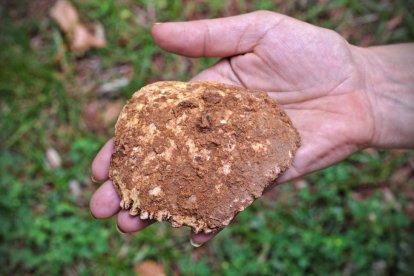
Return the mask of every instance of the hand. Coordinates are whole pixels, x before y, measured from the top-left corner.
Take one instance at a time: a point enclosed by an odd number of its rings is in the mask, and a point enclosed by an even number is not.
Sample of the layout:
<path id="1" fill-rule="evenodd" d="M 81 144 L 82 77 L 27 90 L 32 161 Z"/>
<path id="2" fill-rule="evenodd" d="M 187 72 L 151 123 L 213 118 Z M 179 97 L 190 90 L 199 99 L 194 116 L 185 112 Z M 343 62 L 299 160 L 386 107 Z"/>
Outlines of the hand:
<path id="1" fill-rule="evenodd" d="M 221 61 L 198 74 L 193 79 L 213 80 L 268 92 L 270 96 L 280 103 L 301 135 L 302 145 L 297 152 L 291 168 L 278 181 L 283 182 L 326 167 L 338 162 L 371 142 L 374 135 L 374 124 L 371 95 L 367 92 L 362 49 L 348 44 L 343 38 L 333 31 L 313 26 L 286 16 L 266 11 L 261 11 L 243 15 L 219 19 L 188 22 L 155 24 L 152 33 L 155 43 L 167 51 L 190 57 L 223 57 Z M 92 197 L 90 206 L 92 214 L 98 218 L 106 218 L 117 214 L 117 226 L 124 232 L 134 232 L 140 230 L 153 222 L 130 216 L 126 210 L 120 210 L 119 205 L 120 200 L 108 177 L 109 164 L 113 146 L 111 139 L 97 155 L 91 168 L 94 178 L 105 182 Z M 214 235 L 197 234 L 191 233 L 193 243 L 202 244 Z"/>

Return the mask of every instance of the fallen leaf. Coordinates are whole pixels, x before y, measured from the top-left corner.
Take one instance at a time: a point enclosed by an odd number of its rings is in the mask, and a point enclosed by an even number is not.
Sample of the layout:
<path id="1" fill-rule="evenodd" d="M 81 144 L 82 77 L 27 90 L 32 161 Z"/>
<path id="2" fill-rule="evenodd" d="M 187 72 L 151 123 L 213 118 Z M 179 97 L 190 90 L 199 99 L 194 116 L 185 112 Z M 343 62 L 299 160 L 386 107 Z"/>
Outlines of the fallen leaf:
<path id="1" fill-rule="evenodd" d="M 105 126 L 109 126 L 113 123 L 115 122 L 115 121 L 118 117 L 120 112 L 124 105 L 124 103 L 120 101 L 113 101 L 108 103 L 104 106 L 105 108 L 102 112 L 102 119 Z"/>
<path id="2" fill-rule="evenodd" d="M 82 24 L 80 24 L 74 28 L 73 33 L 71 37 L 71 49 L 78 52 L 83 52 L 90 48 L 102 48 L 106 45 L 104 31 L 102 25 L 96 25 L 92 31 Z"/>
<path id="3" fill-rule="evenodd" d="M 79 95 L 83 95 L 91 93 L 96 90 L 97 83 L 97 79 L 100 79 L 101 71 L 102 66 L 100 58 L 92 56 L 93 57 L 85 57 L 77 60 L 75 64 L 75 69 L 76 83 L 77 91 L 79 91 Z"/>
<path id="4" fill-rule="evenodd" d="M 143 27 L 147 27 L 151 26 L 155 21 L 156 23 L 156 10 L 154 5 L 150 1 L 148 5 L 146 5 L 146 9 L 141 8 L 137 6 L 133 7 L 133 12 L 135 16 L 135 20 L 137 24 Z"/>
<path id="5" fill-rule="evenodd" d="M 129 83 L 129 78 L 125 77 L 120 77 L 122 78 L 115 79 L 109 82 L 105 83 L 98 89 L 98 93 L 101 94 L 105 94 L 116 91 L 128 85 Z"/>
<path id="6" fill-rule="evenodd" d="M 386 29 L 389 31 L 391 31 L 397 27 L 402 22 L 403 16 L 400 14 L 396 16 L 387 21 L 386 25 Z"/>
<path id="7" fill-rule="evenodd" d="M 83 120 L 83 121 L 88 129 L 94 131 L 98 133 L 102 133 L 103 129 L 102 128 L 102 124 L 100 120 L 99 115 L 101 111 L 101 107 L 98 101 L 92 101 L 94 102 L 85 103 L 85 104 L 82 108 L 82 112 L 81 112 Z"/>
<path id="8" fill-rule="evenodd" d="M 50 16 L 54 19 L 65 34 L 67 36 L 71 49 L 76 52 L 82 53 L 90 48 L 101 48 L 105 46 L 106 42 L 104 29 L 101 24 L 96 24 L 93 28 L 89 28 L 79 21 L 79 14 L 75 7 L 67 0 L 58 0 L 55 5 L 51 8 L 50 12 Z"/>
<path id="9" fill-rule="evenodd" d="M 129 63 L 124 63 L 120 64 L 117 64 L 103 71 L 99 75 L 99 79 L 101 84 L 96 91 L 100 98 L 104 98 L 111 99 L 118 98 L 119 96 L 120 89 L 128 85 L 130 82 L 133 72 L 132 65 Z"/>
<path id="10" fill-rule="evenodd" d="M 135 265 L 134 268 L 135 275 L 142 276 L 163 276 L 167 274 L 165 274 L 161 265 L 154 261 L 148 260 L 147 260 Z"/>
<path id="11" fill-rule="evenodd" d="M 105 133 L 106 130 L 113 127 L 113 124 L 116 120 L 124 104 L 124 102 L 120 100 L 114 101 L 104 101 L 94 100 L 96 101 L 89 102 L 84 105 L 82 109 L 82 115 L 83 121 L 88 129 L 97 133 Z"/>
<path id="12" fill-rule="evenodd" d="M 62 30 L 67 33 L 73 30 L 76 26 L 80 24 L 79 19 L 78 13 L 74 6 L 69 2 L 65 0 L 58 0 L 55 4 L 51 9 L 50 11 L 50 15 L 57 23 Z"/>

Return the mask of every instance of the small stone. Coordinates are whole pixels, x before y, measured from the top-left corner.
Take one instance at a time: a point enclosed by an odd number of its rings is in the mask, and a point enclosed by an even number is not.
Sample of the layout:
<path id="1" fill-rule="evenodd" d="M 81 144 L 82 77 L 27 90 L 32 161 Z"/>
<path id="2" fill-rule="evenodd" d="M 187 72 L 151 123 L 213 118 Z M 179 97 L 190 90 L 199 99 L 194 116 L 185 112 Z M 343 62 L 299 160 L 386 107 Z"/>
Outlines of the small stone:
<path id="1" fill-rule="evenodd" d="M 62 164 L 61 158 L 57 150 L 52 147 L 49 147 L 46 152 L 46 163 L 49 168 L 53 169 L 61 167 L 61 162 Z"/>
<path id="2" fill-rule="evenodd" d="M 79 198 L 81 194 L 81 189 L 79 181 L 75 180 L 70 180 L 69 183 L 69 189 L 71 193 L 75 198 Z"/>

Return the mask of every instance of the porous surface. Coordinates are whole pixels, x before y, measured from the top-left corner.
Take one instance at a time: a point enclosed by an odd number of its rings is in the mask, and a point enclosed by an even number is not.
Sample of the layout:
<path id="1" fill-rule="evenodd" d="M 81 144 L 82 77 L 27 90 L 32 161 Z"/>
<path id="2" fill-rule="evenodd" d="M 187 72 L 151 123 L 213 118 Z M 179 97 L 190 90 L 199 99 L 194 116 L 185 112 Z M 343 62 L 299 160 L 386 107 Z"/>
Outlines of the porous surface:
<path id="1" fill-rule="evenodd" d="M 121 198 L 121 207 L 130 210 L 131 215 L 139 215 L 143 220 L 147 218 L 171 222 L 174 227 L 185 225 L 191 227 L 194 231 L 207 233 L 221 229 L 228 225 L 235 215 L 251 204 L 253 200 L 261 196 L 265 188 L 272 184 L 279 175 L 288 168 L 300 143 L 300 137 L 285 112 L 266 93 L 209 81 L 184 82 L 166 81 L 148 85 L 137 91 L 124 107 L 118 119 L 115 130 L 115 146 L 111 161 L 110 176 Z"/>

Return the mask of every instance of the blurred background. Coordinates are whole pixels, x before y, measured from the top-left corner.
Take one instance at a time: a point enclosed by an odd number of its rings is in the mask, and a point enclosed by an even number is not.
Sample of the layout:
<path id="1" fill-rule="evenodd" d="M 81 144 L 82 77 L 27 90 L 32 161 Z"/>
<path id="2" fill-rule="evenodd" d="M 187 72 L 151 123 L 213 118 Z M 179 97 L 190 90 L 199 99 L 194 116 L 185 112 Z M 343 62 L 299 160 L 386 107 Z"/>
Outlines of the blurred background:
<path id="1" fill-rule="evenodd" d="M 333 274 L 414 275 L 414 152 L 400 150 L 382 151 L 367 149 L 334 166 L 294 182 L 278 187 L 240 214 L 232 225 L 203 247 L 194 249 L 188 241 L 188 229 L 172 229 L 168 223 L 158 223 L 135 235 L 118 234 L 113 219 L 98 221 L 92 218 L 88 209 L 89 198 L 98 185 L 90 181 L 90 164 L 96 152 L 113 133 L 113 126 L 121 107 L 134 91 L 147 83 L 159 80 L 187 80 L 203 68 L 213 63 L 215 59 L 189 59 L 166 53 L 155 46 L 149 32 L 153 22 L 188 20 L 227 16 L 263 9 L 279 12 L 337 31 L 354 44 L 362 46 L 414 41 L 414 1 L 298 0 L 293 1 L 269 0 L 156 1 L 112 0 L 80 0 L 60 1 L 57 5 L 55 0 L 9 1 L 1 0 L 0 12 L 0 274 L 7 275 L 84 275 L 118 274 L 161 275 L 216 275 Z"/>

